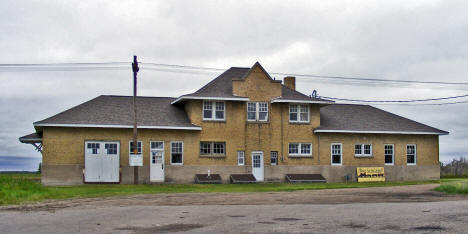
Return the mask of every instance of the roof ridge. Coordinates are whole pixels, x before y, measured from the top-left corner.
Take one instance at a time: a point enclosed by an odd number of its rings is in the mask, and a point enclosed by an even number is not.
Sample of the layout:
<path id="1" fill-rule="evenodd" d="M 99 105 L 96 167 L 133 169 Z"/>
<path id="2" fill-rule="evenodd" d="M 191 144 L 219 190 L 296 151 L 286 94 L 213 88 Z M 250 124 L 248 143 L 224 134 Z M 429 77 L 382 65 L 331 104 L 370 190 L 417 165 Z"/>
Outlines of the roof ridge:
<path id="1" fill-rule="evenodd" d="M 174 99 L 177 97 L 171 97 L 155 96 L 137 96 L 137 98 L 170 98 Z M 99 96 L 114 97 L 132 97 L 134 96 L 126 95 L 101 95 Z"/>

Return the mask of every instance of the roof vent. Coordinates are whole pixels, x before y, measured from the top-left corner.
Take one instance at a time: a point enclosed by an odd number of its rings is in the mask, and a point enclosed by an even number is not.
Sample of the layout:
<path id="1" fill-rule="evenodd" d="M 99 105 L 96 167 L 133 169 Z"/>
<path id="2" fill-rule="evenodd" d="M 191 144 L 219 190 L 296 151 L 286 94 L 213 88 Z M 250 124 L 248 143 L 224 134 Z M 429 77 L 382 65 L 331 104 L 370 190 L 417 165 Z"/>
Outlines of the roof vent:
<path id="1" fill-rule="evenodd" d="M 289 88 L 295 90 L 295 77 L 291 76 L 288 76 L 284 78 L 284 85 Z"/>

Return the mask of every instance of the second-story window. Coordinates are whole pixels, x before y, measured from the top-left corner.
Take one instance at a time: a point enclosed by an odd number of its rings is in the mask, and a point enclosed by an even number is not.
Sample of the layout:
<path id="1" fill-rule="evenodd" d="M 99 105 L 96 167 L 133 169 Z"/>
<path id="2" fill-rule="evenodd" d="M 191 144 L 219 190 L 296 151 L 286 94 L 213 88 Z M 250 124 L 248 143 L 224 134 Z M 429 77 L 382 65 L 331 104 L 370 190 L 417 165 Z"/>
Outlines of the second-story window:
<path id="1" fill-rule="evenodd" d="M 268 103 L 264 102 L 248 102 L 247 105 L 247 120 L 250 121 L 267 121 L 268 119 Z"/>
<path id="2" fill-rule="evenodd" d="M 225 102 L 221 101 L 204 101 L 203 104 L 203 120 L 213 120 L 220 121 L 225 120 Z"/>
<path id="3" fill-rule="evenodd" d="M 305 122 L 305 123 L 309 122 L 309 105 L 307 104 L 290 104 L 289 109 L 289 114 L 290 118 L 289 121 L 292 122 Z"/>

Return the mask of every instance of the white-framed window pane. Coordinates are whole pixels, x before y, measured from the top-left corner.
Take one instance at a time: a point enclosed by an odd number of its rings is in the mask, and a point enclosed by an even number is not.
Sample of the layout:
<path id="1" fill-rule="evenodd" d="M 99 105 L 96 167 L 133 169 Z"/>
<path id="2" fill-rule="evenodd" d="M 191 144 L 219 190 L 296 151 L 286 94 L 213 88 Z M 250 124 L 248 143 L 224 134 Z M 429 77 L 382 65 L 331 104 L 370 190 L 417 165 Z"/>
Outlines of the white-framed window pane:
<path id="1" fill-rule="evenodd" d="M 224 119 L 225 113 L 225 103 L 223 102 L 216 102 L 216 111 L 215 115 L 216 114 L 215 118 L 218 119 Z"/>
<path id="2" fill-rule="evenodd" d="M 271 151 L 270 157 L 270 161 L 271 165 L 277 165 L 278 161 L 278 152 L 276 151 Z"/>
<path id="3" fill-rule="evenodd" d="M 362 145 L 360 144 L 356 144 L 355 147 L 355 155 L 362 155 Z"/>
<path id="4" fill-rule="evenodd" d="M 268 103 L 263 102 L 259 102 L 258 104 L 259 108 L 258 107 L 259 111 L 259 121 L 266 121 L 268 118 Z"/>
<path id="5" fill-rule="evenodd" d="M 247 112 L 248 110 L 247 116 L 248 120 L 256 120 L 256 103 L 250 102 L 248 103 L 247 104 Z"/>
<path id="6" fill-rule="evenodd" d="M 100 144 L 98 143 L 87 143 L 87 153 L 90 154 L 98 154 L 99 152 Z"/>
<path id="7" fill-rule="evenodd" d="M 393 164 L 393 145 L 385 145 L 384 148 L 385 164 Z"/>
<path id="8" fill-rule="evenodd" d="M 416 164 L 416 146 L 414 145 L 407 145 L 407 164 Z"/>
<path id="9" fill-rule="evenodd" d="M 289 118 L 290 116 L 290 121 L 297 121 L 298 119 L 298 113 L 297 104 L 290 104 L 289 109 L 290 113 L 289 116 L 290 114 Z"/>
<path id="10" fill-rule="evenodd" d="M 151 149 L 156 149 L 163 150 L 163 142 L 151 142 Z"/>
<path id="11" fill-rule="evenodd" d="M 181 163 L 182 163 L 183 147 L 183 143 L 181 142 L 172 142 L 171 145 L 171 163 L 176 163 L 174 164 Z"/>
<path id="12" fill-rule="evenodd" d="M 298 154 L 299 152 L 299 144 L 295 143 L 290 143 L 289 146 L 289 154 Z"/>
<path id="13" fill-rule="evenodd" d="M 209 142 L 200 142 L 200 154 L 211 154 L 211 143 Z"/>
<path id="14" fill-rule="evenodd" d="M 245 163 L 245 156 L 244 151 L 238 151 L 238 165 L 244 165 Z"/>
<path id="15" fill-rule="evenodd" d="M 364 155 L 372 155 L 372 145 L 368 144 L 364 144 L 363 149 L 364 147 Z"/>
<path id="16" fill-rule="evenodd" d="M 337 144 L 332 144 L 332 164 L 341 164 L 341 159 L 342 161 L 341 154 L 341 145 Z"/>
<path id="17" fill-rule="evenodd" d="M 143 142 L 139 141 L 137 143 L 137 154 L 141 154 L 142 150 L 141 152 L 142 148 L 142 143 Z M 134 154 L 134 142 L 132 141 L 130 141 L 130 154 Z"/>
<path id="18" fill-rule="evenodd" d="M 207 119 L 211 119 L 212 117 L 212 102 L 208 101 L 204 101 L 203 104 L 203 118 Z"/>
<path id="19" fill-rule="evenodd" d="M 309 105 L 302 104 L 304 105 L 300 105 L 300 121 L 305 122 L 309 121 Z"/>
<path id="20" fill-rule="evenodd" d="M 225 143 L 213 143 L 213 153 L 216 154 L 225 154 Z"/>
<path id="21" fill-rule="evenodd" d="M 311 144 L 306 144 L 302 143 L 301 146 L 301 154 L 310 155 L 311 153 Z"/>
<path id="22" fill-rule="evenodd" d="M 116 155 L 117 153 L 117 144 L 115 143 L 107 143 L 105 144 L 106 154 L 112 155 Z"/>

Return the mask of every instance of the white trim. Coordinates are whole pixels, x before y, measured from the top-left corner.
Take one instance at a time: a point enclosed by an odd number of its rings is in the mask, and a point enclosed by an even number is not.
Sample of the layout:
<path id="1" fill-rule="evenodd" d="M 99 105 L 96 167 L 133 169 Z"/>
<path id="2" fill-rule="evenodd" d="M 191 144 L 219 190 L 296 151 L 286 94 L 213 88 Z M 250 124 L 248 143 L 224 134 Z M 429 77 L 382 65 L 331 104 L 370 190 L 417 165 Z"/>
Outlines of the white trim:
<path id="1" fill-rule="evenodd" d="M 355 143 L 354 149 L 354 153 L 355 157 L 361 158 L 372 157 L 373 157 L 373 153 L 372 144 L 366 143 L 358 143 L 356 144 Z M 365 145 L 370 145 L 370 154 L 366 154 L 365 151 Z M 356 145 L 359 145 L 360 146 L 361 154 L 356 154 Z"/>
<path id="2" fill-rule="evenodd" d="M 137 142 L 137 150 L 138 148 L 138 143 L 141 143 L 141 150 L 140 154 L 136 154 L 139 155 L 143 155 L 143 142 L 139 140 Z M 131 145 L 133 142 L 133 140 L 130 140 L 129 143 L 129 155 L 134 155 L 131 150 Z"/>
<path id="3" fill-rule="evenodd" d="M 170 144 L 170 164 L 173 165 L 183 165 L 184 159 L 184 142 L 182 141 L 171 141 Z M 173 163 L 172 160 L 172 143 L 182 143 L 182 163 Z"/>
<path id="4" fill-rule="evenodd" d="M 297 142 L 290 142 L 288 145 L 288 156 L 291 157 L 312 157 L 313 149 L 313 144 L 308 142 L 301 142 L 303 143 Z M 309 144 L 310 146 L 310 154 L 303 154 L 301 153 L 301 149 L 303 144 Z M 289 149 L 291 144 L 297 144 L 298 146 L 298 153 L 289 153 Z"/>
<path id="5" fill-rule="evenodd" d="M 384 144 L 384 165 L 394 165 L 395 161 L 395 148 L 394 144 Z M 385 146 L 392 146 L 392 163 L 385 163 Z"/>
<path id="6" fill-rule="evenodd" d="M 133 125 L 108 125 L 88 124 L 34 124 L 35 127 L 79 127 L 100 128 L 133 128 Z M 189 127 L 169 126 L 137 126 L 137 128 L 144 129 L 166 129 L 187 130 L 202 130 L 202 128 L 200 127 Z"/>
<path id="7" fill-rule="evenodd" d="M 408 165 L 412 166 L 417 164 L 417 145 L 415 144 L 407 144 L 406 147 L 406 165 Z M 408 146 L 414 146 L 414 163 L 408 163 Z"/>
<path id="8" fill-rule="evenodd" d="M 245 164 L 245 151 L 237 151 L 237 165 L 240 166 L 244 166 Z M 242 165 L 240 162 L 239 164 L 239 159 L 241 155 L 239 154 L 242 153 L 242 160 L 243 158 L 242 162 L 243 160 Z"/>
<path id="9" fill-rule="evenodd" d="M 164 151 L 165 149 L 165 144 L 163 140 L 154 140 L 149 142 L 150 152 L 153 150 L 160 150 Z M 155 148 L 156 149 L 151 148 L 151 146 L 153 142 L 161 142 L 163 147 L 161 148 L 163 149 L 159 149 Z"/>
<path id="10" fill-rule="evenodd" d="M 205 97 L 187 96 L 182 96 L 171 102 L 171 104 L 174 104 L 185 99 L 205 100 L 216 100 L 233 101 L 249 101 L 249 98 L 241 97 L 238 98 L 234 97 Z"/>
<path id="11" fill-rule="evenodd" d="M 301 103 L 318 104 L 332 104 L 335 102 L 321 101 L 314 101 L 302 100 L 298 100 L 280 99 L 273 99 L 269 102 L 274 103 Z"/>
<path id="12" fill-rule="evenodd" d="M 448 133 L 425 132 L 419 132 L 399 131 L 369 131 L 349 130 L 314 130 L 315 133 L 321 133 L 319 132 L 328 133 L 352 133 L 371 134 L 405 134 L 424 135 L 448 135 Z"/>
<path id="13" fill-rule="evenodd" d="M 310 107 L 311 106 L 307 105 L 307 112 L 308 116 L 307 117 L 307 121 L 301 121 L 300 119 L 300 115 L 302 112 L 300 111 L 301 105 L 302 104 L 289 104 L 289 116 L 288 116 L 290 124 L 291 123 L 310 123 Z M 291 120 L 291 105 L 296 105 L 296 108 L 297 112 L 295 112 L 297 115 L 297 120 Z"/>
<path id="14" fill-rule="evenodd" d="M 331 165 L 334 166 L 342 166 L 343 162 L 343 150 L 342 143 L 331 143 L 331 148 L 330 146 L 331 152 L 330 150 L 331 161 Z M 339 165 L 338 163 L 333 163 L 333 145 L 340 145 L 340 161 Z"/>
<path id="15" fill-rule="evenodd" d="M 246 117 L 248 122 L 268 122 L 269 120 L 269 116 L 270 108 L 268 104 L 268 102 L 247 102 L 246 107 L 247 116 Z M 254 103 L 256 108 L 255 110 L 256 116 L 255 120 L 249 120 L 248 115 L 249 113 L 248 106 L 250 103 Z M 265 120 L 261 120 L 259 119 L 260 113 L 260 103 L 265 104 L 266 104 L 267 110 L 266 114 L 267 112 L 266 118 Z"/>

